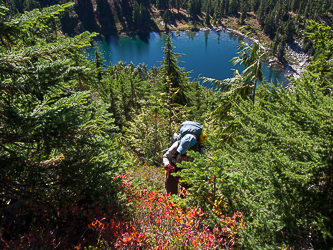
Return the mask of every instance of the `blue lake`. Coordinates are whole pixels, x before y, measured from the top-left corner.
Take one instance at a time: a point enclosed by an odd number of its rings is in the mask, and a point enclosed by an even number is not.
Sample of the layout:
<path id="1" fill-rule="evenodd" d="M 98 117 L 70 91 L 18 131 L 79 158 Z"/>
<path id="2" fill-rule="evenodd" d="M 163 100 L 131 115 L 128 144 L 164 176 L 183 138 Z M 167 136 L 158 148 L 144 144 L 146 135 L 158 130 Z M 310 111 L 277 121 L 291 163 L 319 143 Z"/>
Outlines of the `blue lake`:
<path id="1" fill-rule="evenodd" d="M 175 48 L 173 52 L 184 54 L 178 58 L 180 67 L 183 67 L 186 72 L 191 70 L 190 77 L 195 80 L 200 76 L 212 78 L 219 80 L 233 77 L 233 69 L 237 69 L 241 72 L 244 68 L 243 66 L 233 65 L 231 59 L 237 55 L 239 42 L 244 38 L 239 37 L 232 33 L 225 31 L 219 33 L 214 31 L 200 31 L 196 32 L 172 32 L 171 35 L 172 44 Z M 168 34 L 162 33 L 152 32 L 148 33 L 136 34 L 132 36 L 124 35 L 106 35 L 95 39 L 98 50 L 102 53 L 106 66 L 110 63 L 115 64 L 119 61 L 123 61 L 127 63 L 133 62 L 136 66 L 140 63 L 146 64 L 149 68 L 153 66 L 159 67 L 164 56 L 163 49 Z M 269 68 L 267 64 L 263 64 L 263 73 L 267 80 L 286 85 L 287 80 L 285 71 L 277 68 Z M 87 48 L 87 58 L 94 61 L 94 48 Z"/>

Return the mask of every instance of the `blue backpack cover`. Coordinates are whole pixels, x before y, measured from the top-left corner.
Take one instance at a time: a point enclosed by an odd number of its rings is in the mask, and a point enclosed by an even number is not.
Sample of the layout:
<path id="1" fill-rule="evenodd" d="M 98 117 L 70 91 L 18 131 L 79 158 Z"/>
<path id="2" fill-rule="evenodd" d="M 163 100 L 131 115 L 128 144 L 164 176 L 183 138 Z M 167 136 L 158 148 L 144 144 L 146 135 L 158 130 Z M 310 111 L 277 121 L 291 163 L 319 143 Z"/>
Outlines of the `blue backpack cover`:
<path id="1" fill-rule="evenodd" d="M 180 133 L 178 137 L 178 141 L 179 140 L 184 136 L 187 134 L 194 134 L 198 140 L 199 138 L 202 133 L 202 125 L 196 122 L 190 121 L 186 121 L 182 123 L 180 127 Z"/>

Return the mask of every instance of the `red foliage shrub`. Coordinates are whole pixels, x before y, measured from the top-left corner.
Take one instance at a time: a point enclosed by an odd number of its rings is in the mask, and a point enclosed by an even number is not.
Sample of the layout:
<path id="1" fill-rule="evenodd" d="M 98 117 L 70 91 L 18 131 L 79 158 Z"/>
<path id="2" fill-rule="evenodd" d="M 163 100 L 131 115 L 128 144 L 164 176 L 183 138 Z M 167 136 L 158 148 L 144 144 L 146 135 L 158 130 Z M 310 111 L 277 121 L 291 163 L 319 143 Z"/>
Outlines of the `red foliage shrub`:
<path id="1" fill-rule="evenodd" d="M 132 224 L 118 224 L 113 221 L 108 223 L 103 223 L 100 221 L 96 221 L 89 227 L 101 232 L 101 238 L 117 248 L 137 249 L 139 246 L 142 249 L 174 249 L 178 247 L 183 247 L 197 249 L 215 249 L 219 248 L 223 245 L 227 245 L 230 247 L 236 244 L 237 238 L 237 231 L 240 227 L 244 228 L 244 224 L 241 213 L 236 213 L 231 217 L 222 217 L 220 226 L 212 229 L 202 223 L 205 215 L 200 208 L 181 208 L 169 200 L 169 195 L 159 193 L 156 191 L 148 191 L 143 187 L 137 188 L 132 185 L 129 178 L 124 176 L 120 176 L 123 180 L 123 185 L 127 198 L 127 202 L 133 202 L 135 208 L 132 217 Z M 118 234 L 118 238 L 112 242 L 110 236 Z M 123 232 L 116 229 L 123 228 Z"/>
<path id="2" fill-rule="evenodd" d="M 15 228 L 27 224 L 24 220 L 12 222 L 2 220 L 0 235 L 1 242 L 0 246 L 4 249 L 25 249 L 29 248 L 38 249 L 84 249 L 89 246 L 108 249 L 174 249 L 178 247 L 183 247 L 197 249 L 216 249 L 226 245 L 230 248 L 237 243 L 238 229 L 244 226 L 241 213 L 236 213 L 231 217 L 221 216 L 221 225 L 211 229 L 202 222 L 207 215 L 199 208 L 182 208 L 171 202 L 168 195 L 153 191 L 148 191 L 144 186 L 136 187 L 131 183 L 131 179 L 123 175 L 114 178 L 122 178 L 122 189 L 126 196 L 124 201 L 130 209 L 120 214 L 110 205 L 103 205 L 96 203 L 88 207 L 83 207 L 76 204 L 67 206 L 57 211 L 45 205 L 33 208 L 40 213 L 39 220 L 30 222 L 22 234 Z M 14 231 L 17 237 L 7 237 Z"/>

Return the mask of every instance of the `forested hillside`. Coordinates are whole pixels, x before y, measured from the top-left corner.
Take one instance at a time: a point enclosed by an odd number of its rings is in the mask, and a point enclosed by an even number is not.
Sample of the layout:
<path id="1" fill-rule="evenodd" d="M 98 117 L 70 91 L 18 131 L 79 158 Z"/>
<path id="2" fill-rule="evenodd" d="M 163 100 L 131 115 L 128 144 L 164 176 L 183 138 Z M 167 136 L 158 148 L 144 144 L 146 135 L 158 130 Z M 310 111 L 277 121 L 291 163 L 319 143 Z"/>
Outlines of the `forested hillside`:
<path id="1" fill-rule="evenodd" d="M 332 5 L 330 1 L 243 2 L 239 1 L 139 2 L 78 1 L 56 5 L 57 1 L 32 1 L 1 1 L 0 12 L 0 199 L 1 206 L 0 235 L 0 249 L 332 249 L 333 160 L 333 102 L 332 97 L 333 61 L 333 34 L 330 20 Z M 232 14 L 246 22 L 245 13 L 255 14 L 267 34 L 288 39 L 286 28 L 295 20 L 301 20 L 304 37 L 315 53 L 305 73 L 299 79 L 291 79 L 293 87 L 289 89 L 273 86 L 262 77 L 261 63 L 267 52 L 255 42 L 250 46 L 243 41 L 239 55 L 233 62 L 243 64 L 246 69 L 242 72 L 235 71 L 234 78 L 214 82 L 215 90 L 205 89 L 198 80 L 189 81 L 188 73 L 178 66 L 180 54 L 174 52 L 170 37 L 166 41 L 160 66 L 151 68 L 144 64 L 137 65 L 118 62 L 106 66 L 96 48 L 95 60 L 91 62 L 85 56 L 83 47 L 90 46 L 96 31 L 118 30 L 117 25 L 131 29 L 137 24 L 137 5 L 142 13 L 156 7 L 165 14 L 170 6 L 176 9 L 186 8 L 193 21 L 201 21 L 209 12 L 210 22 L 219 22 L 221 16 Z M 161 165 L 163 150 L 169 147 L 171 135 L 179 130 L 180 124 L 186 120 L 200 121 L 208 138 L 204 145 L 206 154 L 189 152 L 195 161 L 182 163 L 181 181 L 192 186 L 181 197 L 166 195 L 163 187 L 164 169 Z M 252 29 L 248 36 L 256 36 L 256 30 Z"/>
<path id="2" fill-rule="evenodd" d="M 203 0 L 121 0 L 110 1 L 104 0 L 78 0 L 74 1 L 66 0 L 1 0 L 0 4 L 3 3 L 9 10 L 9 15 L 13 16 L 18 13 L 48 6 L 70 2 L 76 3 L 70 10 L 62 14 L 60 20 L 60 28 L 63 34 L 73 35 L 82 33 L 84 31 L 97 32 L 105 34 L 133 31 L 151 31 L 176 30 L 196 30 L 201 27 L 214 25 L 231 27 L 237 30 L 245 25 L 251 25 L 267 39 L 262 39 L 271 49 L 270 53 L 278 58 L 281 62 L 285 62 L 285 45 L 301 38 L 304 51 L 314 53 L 311 41 L 303 36 L 307 20 L 313 20 L 322 24 L 332 26 L 333 16 L 333 3 L 329 0 L 320 0 L 316 1 L 308 0 L 286 0 L 282 1 L 272 0 Z"/>

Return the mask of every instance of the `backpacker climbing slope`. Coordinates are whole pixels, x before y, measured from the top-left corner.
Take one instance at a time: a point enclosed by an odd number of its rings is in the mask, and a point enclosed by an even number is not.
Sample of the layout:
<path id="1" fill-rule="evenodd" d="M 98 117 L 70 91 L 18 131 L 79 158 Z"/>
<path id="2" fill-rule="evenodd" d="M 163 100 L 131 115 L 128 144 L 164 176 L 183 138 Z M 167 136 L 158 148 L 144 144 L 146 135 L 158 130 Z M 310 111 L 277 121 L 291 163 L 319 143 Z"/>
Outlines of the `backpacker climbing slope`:
<path id="1" fill-rule="evenodd" d="M 197 152 L 203 153 L 203 149 L 202 145 L 207 138 L 206 134 L 202 133 L 202 125 L 198 123 L 191 121 L 186 121 L 181 124 L 180 128 L 180 132 L 176 140 L 163 156 L 163 164 L 166 171 L 165 174 L 165 188 L 168 193 L 174 194 L 178 194 L 178 186 L 179 178 L 172 175 L 173 172 L 177 172 L 182 170 L 176 166 L 183 161 L 193 161 L 193 158 L 187 155 L 186 152 L 190 150 Z M 188 188 L 184 184 L 183 187 Z"/>

